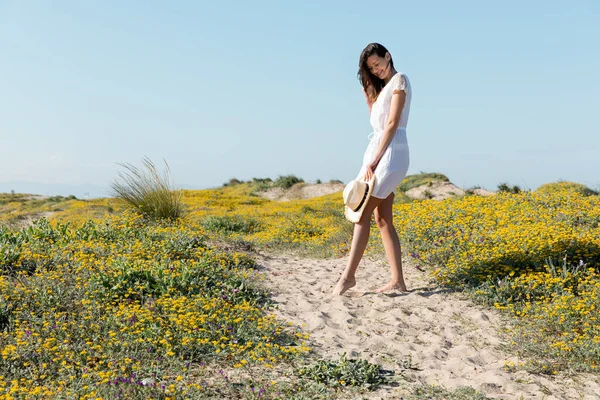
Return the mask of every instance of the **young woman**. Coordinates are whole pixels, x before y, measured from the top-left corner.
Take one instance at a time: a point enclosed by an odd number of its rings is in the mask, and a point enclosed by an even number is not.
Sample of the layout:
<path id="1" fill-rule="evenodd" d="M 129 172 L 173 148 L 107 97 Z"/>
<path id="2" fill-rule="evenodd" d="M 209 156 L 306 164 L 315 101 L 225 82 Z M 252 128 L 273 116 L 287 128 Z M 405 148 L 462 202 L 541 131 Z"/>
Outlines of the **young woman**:
<path id="1" fill-rule="evenodd" d="M 377 290 L 378 293 L 396 290 L 407 291 L 402 272 L 401 249 L 398 236 L 393 224 L 392 206 L 394 201 L 394 190 L 405 177 L 409 166 L 409 149 L 407 141 L 406 130 L 411 98 L 411 88 L 407 76 L 396 71 L 391 55 L 384 46 L 378 43 L 371 43 L 362 51 L 359 62 L 358 77 L 363 87 L 370 113 L 370 121 L 373 130 L 370 141 L 363 158 L 363 165 L 356 180 L 370 181 L 373 175 L 376 179 L 372 192 L 363 210 L 359 221 L 355 223 L 348 264 L 333 292 L 339 296 L 356 284 L 355 273 L 367 244 L 370 230 L 371 216 L 374 212 L 377 225 L 381 234 L 387 258 L 391 271 L 391 281 Z"/>

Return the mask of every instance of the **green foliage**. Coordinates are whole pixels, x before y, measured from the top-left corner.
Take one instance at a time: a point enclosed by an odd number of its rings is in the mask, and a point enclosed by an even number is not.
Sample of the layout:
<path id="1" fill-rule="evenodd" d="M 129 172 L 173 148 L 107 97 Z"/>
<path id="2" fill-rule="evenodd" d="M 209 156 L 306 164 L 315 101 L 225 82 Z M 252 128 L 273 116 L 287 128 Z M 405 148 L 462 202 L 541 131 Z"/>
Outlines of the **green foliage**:
<path id="1" fill-rule="evenodd" d="M 581 262 L 577 265 L 569 265 L 565 257 L 561 267 L 555 266 L 549 259 L 544 273 L 526 274 L 513 278 L 507 277 L 496 282 L 488 282 L 472 292 L 473 300 L 505 310 L 513 315 L 523 317 L 514 320 L 511 327 L 513 346 L 518 355 L 530 358 L 515 369 L 523 369 L 533 373 L 556 374 L 558 370 L 567 369 L 578 371 L 593 371 L 600 358 L 600 347 L 596 341 L 582 338 L 582 334 L 592 337 L 600 337 L 600 325 L 589 322 L 600 320 L 600 313 L 596 306 L 600 297 L 598 273 Z"/>
<path id="2" fill-rule="evenodd" d="M 445 175 L 438 173 L 426 173 L 422 172 L 422 173 L 414 175 L 409 175 L 399 184 L 398 191 L 405 192 L 413 188 L 425 185 L 431 186 L 434 182 L 449 182 L 449 179 Z"/>
<path id="3" fill-rule="evenodd" d="M 23 247 L 28 246 L 35 251 L 47 252 L 58 244 L 63 244 L 63 235 L 69 228 L 69 224 L 64 224 L 58 223 L 54 228 L 44 217 L 34 221 L 32 225 L 19 231 L 13 231 L 5 227 L 0 227 L 0 271 L 4 274 L 13 276 L 22 273 L 29 275 L 35 273 L 38 268 L 51 269 L 57 265 L 62 259 L 59 255 L 52 253 L 47 257 L 41 259 L 29 256 L 29 252 L 23 253 Z"/>
<path id="4" fill-rule="evenodd" d="M 273 182 L 271 178 L 252 178 L 252 180 L 248 182 L 250 187 L 249 196 L 258 196 L 260 192 L 267 190 L 273 187 Z"/>
<path id="5" fill-rule="evenodd" d="M 406 400 L 435 400 L 439 399 L 450 400 L 483 400 L 490 399 L 482 393 L 470 387 L 460 387 L 452 391 L 446 389 L 442 387 L 430 385 L 427 385 L 416 388 L 413 392 Z"/>
<path id="6" fill-rule="evenodd" d="M 301 182 L 304 182 L 304 180 L 295 176 L 296 175 L 291 175 L 281 176 L 281 175 L 274 181 L 274 186 L 279 187 L 284 189 L 288 189 L 294 185 Z"/>
<path id="7" fill-rule="evenodd" d="M 335 388 L 347 386 L 358 386 L 371 389 L 375 389 L 381 384 L 386 383 L 391 372 L 382 370 L 379 365 L 373 364 L 365 360 L 355 359 L 347 359 L 345 353 L 341 356 L 339 361 L 332 361 L 320 360 L 315 364 L 311 366 L 300 368 L 296 371 L 298 375 Z"/>
<path id="8" fill-rule="evenodd" d="M 235 178 L 231 178 L 229 181 L 223 184 L 223 187 L 233 186 L 238 185 L 244 183 L 244 181 L 239 180 Z"/>
<path id="9" fill-rule="evenodd" d="M 11 193 L 0 193 L 0 205 L 9 204 L 7 203 L 14 202 L 27 202 L 31 195 L 27 194 L 24 194 L 14 193 L 14 191 Z"/>
<path id="10" fill-rule="evenodd" d="M 223 252 L 208 245 L 199 226 L 184 225 L 182 221 L 154 223 L 132 214 L 132 218 L 115 216 L 98 223 L 89 221 L 77 228 L 64 224 L 51 225 L 45 220 L 36 221 L 32 226 L 18 231 L 0 227 L 1 266 L 21 267 L 28 262 L 35 263 L 35 273 L 2 273 L 0 280 L 0 344 L 5 362 L 0 363 L 0 397 L 18 386 L 22 397 L 65 398 L 78 397 L 111 398 L 123 395 L 128 398 L 204 398 L 226 394 L 226 398 L 256 398 L 250 384 L 275 398 L 278 392 L 291 393 L 292 387 L 270 384 L 275 378 L 253 382 L 245 378 L 235 384 L 222 379 L 217 371 L 264 363 L 283 363 L 308 350 L 302 344 L 298 330 L 280 322 L 266 312 L 270 306 L 266 293 L 256 278 L 254 260 L 240 253 Z M 96 385 L 106 375 L 112 384 Z M 26 381 L 34 373 L 37 379 Z M 43 337 L 43 344 L 37 341 L 36 337 Z M 156 383 L 148 386 L 141 381 Z"/>
<path id="11" fill-rule="evenodd" d="M 521 191 L 520 187 L 516 185 L 512 186 L 513 187 L 510 186 L 506 183 L 502 183 L 498 185 L 498 192 L 502 192 L 516 194 L 520 193 Z"/>
<path id="12" fill-rule="evenodd" d="M 480 189 L 481 189 L 481 186 L 477 185 L 474 186 L 466 189 L 465 190 L 465 195 L 473 195 L 475 194 L 475 190 Z"/>
<path id="13" fill-rule="evenodd" d="M 470 196 L 438 202 L 420 202 L 408 205 L 399 205 L 395 217 L 404 247 L 416 264 L 431 266 L 434 278 L 447 287 L 471 290 L 474 299 L 508 313 L 514 322 L 506 331 L 521 356 L 544 361 L 547 369 L 552 364 L 551 374 L 561 369 L 592 372 L 598 368 L 600 359 L 600 325 L 592 321 L 600 321 L 600 311 L 597 306 L 600 299 L 600 244 L 598 232 L 600 217 L 599 200 L 597 196 L 584 196 L 580 193 L 562 190 L 552 195 L 537 192 L 503 193 L 488 197 Z"/>
<path id="14" fill-rule="evenodd" d="M 171 189 L 170 170 L 165 160 L 165 171 L 163 175 L 160 175 L 153 162 L 147 158 L 143 158 L 144 171 L 128 163 L 119 163 L 119 165 L 125 168 L 126 172 L 119 172 L 119 176 L 122 182 L 116 181 L 110 186 L 114 196 L 122 200 L 137 212 L 150 219 L 173 219 L 182 218 L 185 214 L 182 191 Z"/>
<path id="15" fill-rule="evenodd" d="M 260 226 L 260 224 L 258 220 L 251 218 L 244 218 L 240 216 L 209 216 L 204 218 L 201 224 L 204 228 L 211 232 L 221 233 L 226 235 L 236 233 L 247 234 L 252 233 L 258 230 Z"/>
<path id="16" fill-rule="evenodd" d="M 262 183 L 269 184 L 273 182 L 271 178 L 252 178 L 252 182 L 255 183 Z"/>
<path id="17" fill-rule="evenodd" d="M 473 290 L 473 298 L 488 305 L 508 306 L 518 311 L 532 302 L 547 299 L 551 299 L 566 293 L 577 295 L 580 291 L 579 286 L 591 273 L 581 265 L 569 265 L 565 258 L 561 267 L 557 268 L 552 261 L 548 258 L 546 273 L 540 274 L 538 279 L 532 279 L 532 275 L 525 274 L 518 276 L 509 275 L 495 281 L 489 280 Z"/>
<path id="18" fill-rule="evenodd" d="M 416 201 L 415 200 L 408 196 L 403 191 L 397 190 L 394 197 L 394 204 L 399 204 L 412 203 L 410 202 Z"/>

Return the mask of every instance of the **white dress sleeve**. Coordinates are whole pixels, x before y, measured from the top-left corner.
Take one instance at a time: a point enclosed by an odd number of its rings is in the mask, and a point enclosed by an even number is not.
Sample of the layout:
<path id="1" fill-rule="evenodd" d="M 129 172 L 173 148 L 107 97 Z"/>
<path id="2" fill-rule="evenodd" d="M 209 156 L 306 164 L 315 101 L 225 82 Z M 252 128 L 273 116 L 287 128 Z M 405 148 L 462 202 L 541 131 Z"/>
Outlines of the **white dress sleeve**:
<path id="1" fill-rule="evenodd" d="M 405 74 L 398 74 L 395 80 L 392 84 L 393 94 L 398 93 L 401 91 L 406 91 L 406 79 L 404 75 Z"/>

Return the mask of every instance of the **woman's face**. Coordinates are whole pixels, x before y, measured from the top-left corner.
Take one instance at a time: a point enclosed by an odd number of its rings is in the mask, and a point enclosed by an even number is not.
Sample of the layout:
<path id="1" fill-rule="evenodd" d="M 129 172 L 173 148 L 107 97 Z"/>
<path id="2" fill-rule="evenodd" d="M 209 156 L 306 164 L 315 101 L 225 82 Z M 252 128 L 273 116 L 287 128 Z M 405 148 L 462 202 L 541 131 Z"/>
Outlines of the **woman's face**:
<path id="1" fill-rule="evenodd" d="M 380 79 L 384 79 L 389 74 L 390 70 L 390 58 L 389 53 L 386 53 L 385 57 L 381 57 L 376 54 L 374 54 L 368 57 L 366 63 L 371 73 Z"/>

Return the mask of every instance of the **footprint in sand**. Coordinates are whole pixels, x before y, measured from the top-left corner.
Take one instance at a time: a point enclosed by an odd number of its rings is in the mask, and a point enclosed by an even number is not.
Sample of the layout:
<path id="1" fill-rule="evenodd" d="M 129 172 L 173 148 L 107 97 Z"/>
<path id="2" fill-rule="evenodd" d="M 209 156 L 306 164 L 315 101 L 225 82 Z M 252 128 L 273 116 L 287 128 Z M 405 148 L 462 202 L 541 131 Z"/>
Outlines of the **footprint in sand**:
<path id="1" fill-rule="evenodd" d="M 388 279 L 387 272 L 374 262 L 366 260 L 361 264 L 357 273 L 357 285 L 342 296 L 329 296 L 346 264 L 347 259 L 315 260 L 271 256 L 259 261 L 266 267 L 265 274 L 271 286 L 279 293 L 276 298 L 279 303 L 277 316 L 304 328 L 310 334 L 314 349 L 322 358 L 337 358 L 341 352 L 357 355 L 371 362 L 379 363 L 383 368 L 403 371 L 407 384 L 396 387 L 385 386 L 366 397 L 376 399 L 398 399 L 409 394 L 410 385 L 437 384 L 452 390 L 461 386 L 470 386 L 496 399 L 600 399 L 600 386 L 595 375 L 578 374 L 576 380 L 564 377 L 542 377 L 522 371 L 511 373 L 504 370 L 504 362 L 517 360 L 515 356 L 504 352 L 501 348 L 503 341 L 498 331 L 503 322 L 494 310 L 480 308 L 465 300 L 464 296 L 433 287 L 425 279 L 425 275 L 415 270 L 407 259 L 404 264 L 407 284 L 418 289 L 405 294 L 393 295 L 371 293 L 363 288 L 378 288 Z"/>

